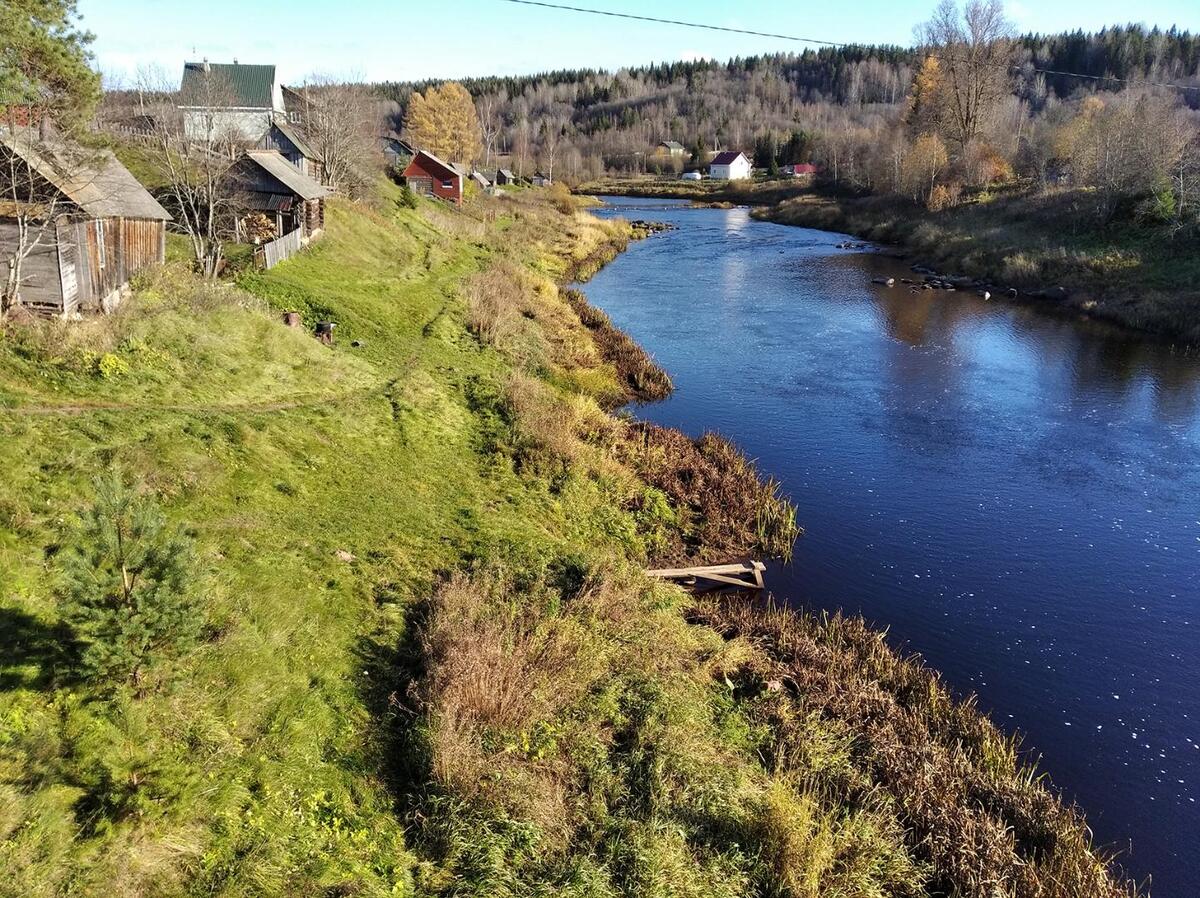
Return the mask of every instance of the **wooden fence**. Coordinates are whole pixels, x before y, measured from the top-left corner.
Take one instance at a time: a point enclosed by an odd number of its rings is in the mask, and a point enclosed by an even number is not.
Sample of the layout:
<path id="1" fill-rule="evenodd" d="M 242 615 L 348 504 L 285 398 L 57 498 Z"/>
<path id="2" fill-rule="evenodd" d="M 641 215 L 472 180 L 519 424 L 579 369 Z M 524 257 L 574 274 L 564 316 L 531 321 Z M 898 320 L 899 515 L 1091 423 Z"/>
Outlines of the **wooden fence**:
<path id="1" fill-rule="evenodd" d="M 299 252 L 302 247 L 301 239 L 302 235 L 302 228 L 298 228 L 274 240 L 260 246 L 255 251 L 255 257 L 261 267 L 269 269 Z"/>

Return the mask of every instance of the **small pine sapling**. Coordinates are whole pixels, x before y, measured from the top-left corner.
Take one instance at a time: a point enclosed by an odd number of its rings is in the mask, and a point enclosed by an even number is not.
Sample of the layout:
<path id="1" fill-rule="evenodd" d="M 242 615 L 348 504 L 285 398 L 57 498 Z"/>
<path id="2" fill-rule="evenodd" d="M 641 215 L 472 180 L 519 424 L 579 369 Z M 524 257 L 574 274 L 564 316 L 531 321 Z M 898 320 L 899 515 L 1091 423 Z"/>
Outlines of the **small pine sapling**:
<path id="1" fill-rule="evenodd" d="M 138 496 L 116 473 L 95 479 L 96 500 L 83 516 L 73 545 L 62 556 L 62 592 L 65 618 L 78 635 L 80 672 L 87 680 L 130 683 L 141 692 L 146 689 L 145 674 L 164 661 L 182 655 L 198 641 L 204 615 L 191 589 L 195 568 L 193 543 L 179 528 L 169 528 L 158 503 Z"/>

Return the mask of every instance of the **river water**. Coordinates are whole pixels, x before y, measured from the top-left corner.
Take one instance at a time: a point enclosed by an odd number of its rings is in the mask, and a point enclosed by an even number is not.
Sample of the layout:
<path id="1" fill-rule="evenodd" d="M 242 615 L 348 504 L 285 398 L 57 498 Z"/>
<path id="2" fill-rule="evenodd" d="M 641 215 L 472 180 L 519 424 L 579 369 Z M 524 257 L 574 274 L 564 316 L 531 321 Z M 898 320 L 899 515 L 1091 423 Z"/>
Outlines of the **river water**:
<path id="1" fill-rule="evenodd" d="M 1101 324 L 971 295 L 874 286 L 871 277 L 910 275 L 906 265 L 879 253 L 839 250 L 844 235 L 754 221 L 746 209 L 694 209 L 677 202 L 617 198 L 599 214 L 669 221 L 679 229 L 637 243 L 584 287 L 588 295 L 668 369 L 678 389 L 670 401 L 637 409 L 637 415 L 696 434 L 712 428 L 730 437 L 784 484 L 806 529 L 791 566 L 770 568 L 768 585 L 779 598 L 809 607 L 852 611 L 889 630 L 891 644 L 921 654 L 961 694 L 975 692 L 999 724 L 1022 734 L 1062 793 L 1084 807 L 1098 843 L 1123 850 L 1125 868 L 1140 879 L 1150 874 L 1155 898 L 1200 895 L 1200 358 Z"/>

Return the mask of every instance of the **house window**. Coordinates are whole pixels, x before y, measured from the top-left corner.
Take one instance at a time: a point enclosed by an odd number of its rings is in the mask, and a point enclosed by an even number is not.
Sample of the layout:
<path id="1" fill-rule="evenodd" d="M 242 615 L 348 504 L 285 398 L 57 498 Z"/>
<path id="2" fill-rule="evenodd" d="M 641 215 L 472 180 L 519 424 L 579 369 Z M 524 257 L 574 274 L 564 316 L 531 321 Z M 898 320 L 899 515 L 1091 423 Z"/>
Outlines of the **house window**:
<path id="1" fill-rule="evenodd" d="M 441 183 L 442 188 L 448 190 L 453 189 L 453 181 L 449 180 L 443 180 Z"/>
<path id="2" fill-rule="evenodd" d="M 300 124 L 302 116 L 299 111 L 294 110 L 288 113 L 288 117 L 289 121 L 294 124 Z"/>
<path id="3" fill-rule="evenodd" d="M 98 267 L 102 271 L 106 266 L 106 250 L 104 236 L 104 229 L 102 220 L 96 219 L 94 222 L 94 228 L 97 246 Z"/>

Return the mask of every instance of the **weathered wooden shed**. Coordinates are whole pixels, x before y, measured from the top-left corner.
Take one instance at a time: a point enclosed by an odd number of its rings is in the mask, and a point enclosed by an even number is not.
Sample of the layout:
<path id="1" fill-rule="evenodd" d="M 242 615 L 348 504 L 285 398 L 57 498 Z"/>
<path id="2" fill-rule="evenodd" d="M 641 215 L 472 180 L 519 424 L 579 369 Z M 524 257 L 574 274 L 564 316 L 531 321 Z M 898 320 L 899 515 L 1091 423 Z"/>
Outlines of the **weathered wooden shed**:
<path id="1" fill-rule="evenodd" d="M 303 173 L 276 150 L 249 150 L 230 169 L 228 176 L 232 182 L 234 200 L 243 214 L 261 212 L 274 221 L 276 236 L 282 236 L 298 229 L 305 238 L 316 236 L 324 229 L 325 200 L 331 191 Z"/>
<path id="2" fill-rule="evenodd" d="M 80 148 L 56 136 L 43 135 L 29 128 L 0 128 L 0 257 L 0 271 L 6 271 L 22 251 L 27 252 L 20 266 L 19 303 L 35 313 L 67 317 L 86 312 L 107 312 L 115 308 L 126 291 L 131 277 L 145 267 L 165 261 L 165 225 L 172 217 L 109 151 Z"/>

